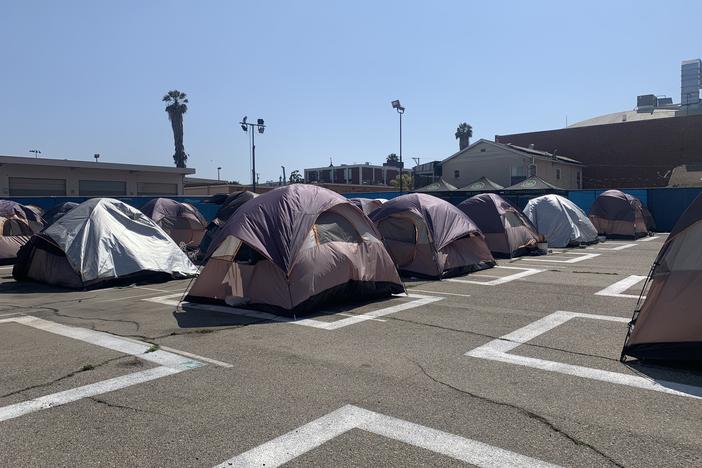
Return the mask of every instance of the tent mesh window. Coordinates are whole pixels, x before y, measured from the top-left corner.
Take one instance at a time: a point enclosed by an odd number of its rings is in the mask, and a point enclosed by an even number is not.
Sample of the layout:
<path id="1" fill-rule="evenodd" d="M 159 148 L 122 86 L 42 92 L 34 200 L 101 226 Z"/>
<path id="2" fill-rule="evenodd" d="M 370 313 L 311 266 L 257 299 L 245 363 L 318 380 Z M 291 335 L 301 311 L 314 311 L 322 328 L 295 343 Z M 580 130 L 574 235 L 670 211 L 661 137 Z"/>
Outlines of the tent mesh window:
<path id="1" fill-rule="evenodd" d="M 266 259 L 258 251 L 252 248 L 246 243 L 242 243 L 239 248 L 234 258 L 234 262 L 243 264 L 255 265 L 258 261 Z"/>
<path id="2" fill-rule="evenodd" d="M 30 228 L 23 222 L 19 220 L 15 219 L 4 219 L 0 217 L 1 235 L 6 236 L 31 235 L 32 233 Z"/>
<path id="3" fill-rule="evenodd" d="M 418 241 L 417 228 L 414 222 L 410 218 L 392 216 L 383 220 L 379 223 L 378 228 L 385 239 L 407 243 L 414 244 Z"/>
<path id="4" fill-rule="evenodd" d="M 507 211 L 504 216 L 506 221 L 510 228 L 511 227 L 520 227 L 525 225 L 523 221 L 521 219 L 515 212 L 511 211 Z"/>
<path id="5" fill-rule="evenodd" d="M 333 242 L 362 243 L 361 237 L 350 221 L 340 214 L 330 211 L 326 211 L 319 216 L 313 228 L 317 242 L 321 245 L 325 243 Z"/>

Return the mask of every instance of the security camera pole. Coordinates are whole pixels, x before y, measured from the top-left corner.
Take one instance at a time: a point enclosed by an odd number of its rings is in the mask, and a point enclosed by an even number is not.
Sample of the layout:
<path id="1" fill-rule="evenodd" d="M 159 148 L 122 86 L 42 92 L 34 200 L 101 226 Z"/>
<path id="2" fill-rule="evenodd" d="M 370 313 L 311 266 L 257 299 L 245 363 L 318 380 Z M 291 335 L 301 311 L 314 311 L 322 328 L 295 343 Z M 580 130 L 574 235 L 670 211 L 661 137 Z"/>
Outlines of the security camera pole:
<path id="1" fill-rule="evenodd" d="M 257 176 L 256 172 L 255 161 L 255 135 L 254 126 L 259 133 L 263 134 L 265 127 L 263 119 L 259 118 L 256 123 L 247 123 L 247 116 L 244 116 L 240 124 L 243 131 L 248 133 L 248 130 L 251 129 L 250 136 L 251 134 L 250 144 L 250 148 L 252 160 L 252 188 L 254 193 L 256 193 Z"/>
<path id="2" fill-rule="evenodd" d="M 399 157 L 400 165 L 399 188 L 401 194 L 403 190 L 403 173 L 402 150 L 402 116 L 405 112 L 405 108 L 401 105 L 399 100 L 395 100 L 391 103 L 394 110 L 395 108 L 399 115 L 399 137 L 400 135 L 399 144 Z"/>

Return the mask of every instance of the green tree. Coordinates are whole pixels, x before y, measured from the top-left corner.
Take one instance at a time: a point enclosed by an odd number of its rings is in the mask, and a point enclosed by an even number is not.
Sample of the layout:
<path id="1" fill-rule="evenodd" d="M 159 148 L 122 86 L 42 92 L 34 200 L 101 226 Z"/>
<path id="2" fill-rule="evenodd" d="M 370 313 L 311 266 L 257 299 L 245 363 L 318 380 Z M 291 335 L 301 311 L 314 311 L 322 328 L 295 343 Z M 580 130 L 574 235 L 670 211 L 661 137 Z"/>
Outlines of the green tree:
<path id="1" fill-rule="evenodd" d="M 188 157 L 184 150 L 183 137 L 183 116 L 187 111 L 187 106 L 188 100 L 186 94 L 176 90 L 171 90 L 163 97 L 162 101 L 168 104 L 165 109 L 167 113 L 172 126 L 175 150 L 173 158 L 177 168 L 185 168 Z"/>
<path id="2" fill-rule="evenodd" d="M 411 190 L 413 186 L 413 179 L 412 175 L 408 173 L 404 173 L 402 176 L 402 186 L 403 190 Z M 400 174 L 396 178 L 390 181 L 391 186 L 399 188 L 400 186 Z"/>
<path id="3" fill-rule="evenodd" d="M 392 153 L 387 156 L 386 160 L 388 163 L 399 162 L 399 158 L 396 153 Z"/>
<path id="4" fill-rule="evenodd" d="M 472 130 L 472 126 L 465 122 L 459 124 L 455 133 L 455 138 L 459 140 L 459 150 L 463 150 L 470 145 L 470 139 L 473 135 Z"/>
<path id="5" fill-rule="evenodd" d="M 304 180 L 302 176 L 299 171 L 300 170 L 293 170 L 290 174 L 289 179 L 290 184 L 294 183 L 302 183 Z"/>

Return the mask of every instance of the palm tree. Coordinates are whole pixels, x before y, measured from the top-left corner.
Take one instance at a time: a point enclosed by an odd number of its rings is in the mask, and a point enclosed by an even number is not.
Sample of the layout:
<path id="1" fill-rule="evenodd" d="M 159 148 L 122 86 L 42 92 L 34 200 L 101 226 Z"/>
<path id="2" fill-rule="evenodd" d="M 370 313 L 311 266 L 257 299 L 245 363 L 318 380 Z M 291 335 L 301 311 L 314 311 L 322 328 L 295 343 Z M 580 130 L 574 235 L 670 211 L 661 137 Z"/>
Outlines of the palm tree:
<path id="1" fill-rule="evenodd" d="M 455 134 L 455 138 L 459 140 L 459 151 L 464 149 L 470 145 L 469 141 L 472 136 L 472 126 L 464 122 L 459 124 Z"/>
<path id="2" fill-rule="evenodd" d="M 386 161 L 389 163 L 394 163 L 399 162 L 399 158 L 396 153 L 392 153 L 387 156 Z"/>
<path id="3" fill-rule="evenodd" d="M 183 137 L 183 114 L 187 112 L 187 106 L 188 100 L 186 94 L 176 90 L 171 90 L 163 97 L 162 101 L 168 103 L 165 110 L 168 114 L 172 127 L 174 139 L 175 152 L 173 158 L 177 168 L 185 168 L 188 157 L 184 150 Z"/>
<path id="4" fill-rule="evenodd" d="M 300 170 L 295 170 L 290 173 L 289 180 L 290 184 L 298 183 L 302 183 L 304 180 L 302 176 L 299 171 Z"/>

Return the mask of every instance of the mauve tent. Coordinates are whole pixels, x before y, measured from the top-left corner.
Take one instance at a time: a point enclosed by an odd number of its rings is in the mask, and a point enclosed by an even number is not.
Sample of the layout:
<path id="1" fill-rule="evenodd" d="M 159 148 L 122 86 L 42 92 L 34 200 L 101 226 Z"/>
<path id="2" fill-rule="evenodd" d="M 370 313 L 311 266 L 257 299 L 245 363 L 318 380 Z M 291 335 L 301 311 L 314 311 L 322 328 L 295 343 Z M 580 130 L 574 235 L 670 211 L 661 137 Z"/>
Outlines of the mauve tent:
<path id="1" fill-rule="evenodd" d="M 495 262 L 485 242 L 480 230 L 470 218 L 448 202 L 428 194 L 414 193 L 393 198 L 371 213 L 370 218 L 383 236 L 383 240 L 399 271 L 404 274 L 437 279 L 448 276 L 455 276 L 493 267 Z"/>
<path id="2" fill-rule="evenodd" d="M 611 238 L 637 238 L 646 236 L 650 230 L 655 229 L 652 216 L 637 197 L 615 190 L 608 190 L 599 195 L 591 207 L 588 216 L 600 235 L 604 235 Z"/>
<path id="3" fill-rule="evenodd" d="M 188 293 L 187 301 L 222 303 L 233 306 L 256 308 L 289 315 L 313 312 L 323 305 L 383 297 L 405 291 L 401 281 L 375 227 L 362 212 L 343 196 L 322 187 L 300 184 L 292 184 L 265 193 L 243 205 L 217 233 L 208 252 L 206 265 Z"/>
<path id="4" fill-rule="evenodd" d="M 192 205 L 165 198 L 157 198 L 151 200 L 141 207 L 141 211 L 155 222 L 160 227 L 179 245 L 184 245 L 188 248 L 193 248 L 199 245 L 206 231 L 207 222 L 200 212 Z"/>
<path id="5" fill-rule="evenodd" d="M 644 287 L 645 299 L 638 306 L 629 325 L 629 331 L 622 352 L 622 358 L 627 355 L 643 359 L 678 360 L 683 361 L 702 361 L 702 310 L 699 305 L 702 300 L 702 293 L 699 286 L 702 282 L 702 250 L 699 246 L 702 242 L 702 196 L 698 196 L 682 215 L 667 238 L 656 259 L 647 281 L 648 288 Z"/>
<path id="6" fill-rule="evenodd" d="M 384 202 L 378 199 L 362 198 L 350 198 L 349 201 L 362 210 L 364 214 L 368 215 L 381 206 Z"/>
<path id="7" fill-rule="evenodd" d="M 237 191 L 227 195 L 221 194 L 211 197 L 210 203 L 218 203 L 221 205 L 212 221 L 207 226 L 206 231 L 199 245 L 199 250 L 198 259 L 202 260 L 209 249 L 212 241 L 220 229 L 237 210 L 247 202 L 257 197 L 259 195 L 249 191 Z"/>
<path id="8" fill-rule="evenodd" d="M 73 202 L 64 202 L 56 205 L 51 208 L 44 213 L 44 218 L 48 227 L 55 222 L 68 212 L 80 204 Z"/>
<path id="9" fill-rule="evenodd" d="M 0 264 L 10 264 L 15 263 L 18 251 L 41 226 L 31 223 L 27 216 L 27 209 L 18 203 L 7 200 L 0 200 Z"/>
<path id="10" fill-rule="evenodd" d="M 538 233 L 537 229 L 525 215 L 497 194 L 489 193 L 484 193 L 472 197 L 460 203 L 457 207 L 475 222 L 483 233 L 488 246 L 493 255 L 504 258 L 510 258 L 525 255 L 538 255 L 546 253 L 537 248 L 537 244 L 542 238 Z"/>

